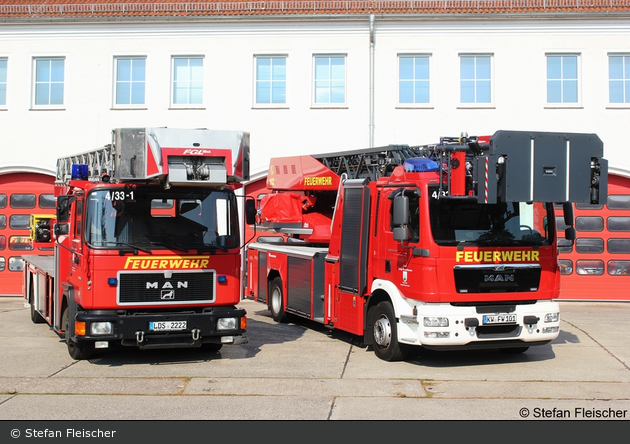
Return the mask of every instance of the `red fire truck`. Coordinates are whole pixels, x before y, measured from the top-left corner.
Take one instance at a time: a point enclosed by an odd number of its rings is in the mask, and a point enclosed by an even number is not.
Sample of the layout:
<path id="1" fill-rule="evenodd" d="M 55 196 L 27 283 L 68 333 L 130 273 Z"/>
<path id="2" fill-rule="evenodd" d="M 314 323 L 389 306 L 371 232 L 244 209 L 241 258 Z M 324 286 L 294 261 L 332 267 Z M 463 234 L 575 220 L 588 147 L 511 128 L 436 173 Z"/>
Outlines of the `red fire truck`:
<path id="1" fill-rule="evenodd" d="M 246 312 L 236 307 L 241 295 L 241 247 L 238 203 L 235 192 L 249 176 L 249 136 L 248 132 L 165 128 L 120 128 L 112 131 L 112 143 L 96 150 L 58 159 L 55 186 L 56 214 L 31 216 L 31 236 L 36 247 L 48 245 L 54 247 L 49 254 L 25 255 L 23 296 L 30 304 L 32 322 L 47 323 L 66 340 L 70 356 L 76 360 L 87 359 L 97 350 L 116 345 L 133 346 L 143 349 L 156 348 L 199 347 L 217 351 L 225 344 L 246 344 Z M 251 221 L 255 214 L 254 204 L 245 205 Z"/>
<path id="2" fill-rule="evenodd" d="M 413 345 L 434 349 L 498 348 L 505 351 L 524 352 L 529 346 L 547 344 L 558 336 L 560 324 L 558 298 L 560 277 L 554 207 L 564 208 L 567 239 L 575 239 L 571 202 L 597 203 L 606 199 L 607 165 L 601 140 L 593 134 L 499 131 L 489 137 L 444 137 L 436 144 L 414 147 L 398 145 L 337 153 L 271 159 L 266 186 L 269 191 L 259 202 L 257 229 L 266 232 L 248 246 L 247 297 L 267 304 L 275 321 L 283 322 L 292 314 L 361 336 L 379 358 L 388 361 L 404 359 Z"/>

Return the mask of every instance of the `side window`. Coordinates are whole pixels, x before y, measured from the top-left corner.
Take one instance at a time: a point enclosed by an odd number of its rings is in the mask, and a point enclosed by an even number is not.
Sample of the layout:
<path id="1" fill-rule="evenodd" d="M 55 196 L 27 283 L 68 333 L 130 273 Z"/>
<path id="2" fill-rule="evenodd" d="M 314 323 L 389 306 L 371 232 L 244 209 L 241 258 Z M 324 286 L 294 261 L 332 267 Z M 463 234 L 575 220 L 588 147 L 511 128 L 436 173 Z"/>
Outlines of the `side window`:
<path id="1" fill-rule="evenodd" d="M 275 105 L 286 104 L 286 72 L 287 56 L 255 56 L 255 105 Z"/>
<path id="2" fill-rule="evenodd" d="M 342 105 L 346 103 L 346 69 L 345 67 L 346 59 L 345 55 L 319 55 L 314 57 L 314 90 L 313 103 L 316 105 L 322 105 L 329 104 Z"/>
<path id="3" fill-rule="evenodd" d="M 630 104 L 630 55 L 609 55 L 609 104 Z"/>
<path id="4" fill-rule="evenodd" d="M 567 105 L 577 105 L 579 101 L 578 65 L 579 59 L 577 55 L 547 55 L 547 105 L 554 105 L 562 104 Z"/>
<path id="5" fill-rule="evenodd" d="M 8 62 L 6 58 L 0 58 L 0 108 L 6 107 L 7 103 L 7 64 Z"/>
<path id="6" fill-rule="evenodd" d="M 145 104 L 146 74 L 146 57 L 115 57 L 114 62 L 115 79 L 114 86 L 114 107 L 121 108 L 135 107 Z"/>
<path id="7" fill-rule="evenodd" d="M 483 104 L 487 105 L 493 103 L 492 90 L 492 57 L 489 55 L 460 55 L 460 100 L 461 104 Z"/>
<path id="8" fill-rule="evenodd" d="M 195 105 L 201 105 L 203 102 L 203 57 L 173 57 L 172 62 L 172 101 L 171 106 L 176 107 Z"/>
<path id="9" fill-rule="evenodd" d="M 426 104 L 430 103 L 430 59 L 428 55 L 416 56 L 399 55 L 399 74 L 398 78 L 399 104 Z"/>
<path id="10" fill-rule="evenodd" d="M 64 103 L 64 92 L 65 62 L 64 58 L 34 58 L 33 63 L 33 108 L 42 109 L 58 109 L 62 107 Z"/>

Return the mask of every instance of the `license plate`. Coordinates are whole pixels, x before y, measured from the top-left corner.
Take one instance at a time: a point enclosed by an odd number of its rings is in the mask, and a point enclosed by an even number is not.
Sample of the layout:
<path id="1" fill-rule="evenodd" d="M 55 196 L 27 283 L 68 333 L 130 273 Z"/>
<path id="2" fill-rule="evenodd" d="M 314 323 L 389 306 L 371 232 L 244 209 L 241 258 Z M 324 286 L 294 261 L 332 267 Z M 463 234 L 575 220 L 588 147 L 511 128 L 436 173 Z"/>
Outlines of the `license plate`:
<path id="1" fill-rule="evenodd" d="M 149 322 L 149 331 L 179 331 L 187 329 L 187 321 L 161 321 L 159 322 Z"/>
<path id="2" fill-rule="evenodd" d="M 507 324 L 516 323 L 516 314 L 501 314 L 497 315 L 483 315 L 483 325 L 498 324 Z"/>

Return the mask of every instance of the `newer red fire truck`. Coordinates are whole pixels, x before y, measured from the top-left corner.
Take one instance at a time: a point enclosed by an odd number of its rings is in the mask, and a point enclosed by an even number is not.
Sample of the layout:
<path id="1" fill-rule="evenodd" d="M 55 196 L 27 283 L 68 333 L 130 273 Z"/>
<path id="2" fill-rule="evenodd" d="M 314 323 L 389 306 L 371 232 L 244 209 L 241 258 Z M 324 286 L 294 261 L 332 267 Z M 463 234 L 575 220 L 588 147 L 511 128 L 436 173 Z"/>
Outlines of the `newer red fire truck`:
<path id="1" fill-rule="evenodd" d="M 571 202 L 597 203 L 606 199 L 607 165 L 601 140 L 593 134 L 499 131 L 489 137 L 444 137 L 437 144 L 413 147 L 397 145 L 338 153 L 272 158 L 265 185 L 271 192 L 260 199 L 257 229 L 268 231 L 248 246 L 247 285 L 246 296 L 267 304 L 275 321 L 283 322 L 292 314 L 361 336 L 379 358 L 388 361 L 405 359 L 412 345 L 436 349 L 498 348 L 505 351 L 524 352 L 529 346 L 547 344 L 558 336 L 560 323 L 558 302 L 560 277 L 554 207 L 562 208 L 567 227 L 563 238 L 575 239 Z"/>
<path id="2" fill-rule="evenodd" d="M 116 345 L 150 348 L 200 347 L 217 351 L 225 344 L 246 344 L 246 311 L 236 307 L 241 295 L 241 245 L 236 191 L 249 176 L 249 136 L 248 132 L 165 128 L 119 128 L 112 131 L 112 143 L 96 150 L 58 159 L 55 187 L 56 215 L 31 215 L 34 246 L 53 246 L 49 254 L 25 255 L 23 296 L 30 304 L 32 322 L 47 323 L 66 340 L 70 356 L 75 359 L 88 359 L 94 351 Z M 253 219 L 255 211 L 252 201 L 245 212 Z"/>

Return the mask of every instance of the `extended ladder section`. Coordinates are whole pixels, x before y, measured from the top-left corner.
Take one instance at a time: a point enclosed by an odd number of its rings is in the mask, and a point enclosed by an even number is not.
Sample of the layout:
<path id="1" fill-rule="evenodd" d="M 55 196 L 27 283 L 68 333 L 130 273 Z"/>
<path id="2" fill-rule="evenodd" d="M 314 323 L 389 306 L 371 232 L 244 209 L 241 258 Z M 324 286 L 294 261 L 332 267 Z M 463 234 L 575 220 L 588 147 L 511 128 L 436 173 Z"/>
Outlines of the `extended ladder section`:
<path id="1" fill-rule="evenodd" d="M 112 130 L 112 144 L 87 152 L 58 159 L 57 166 L 57 182 L 66 183 L 73 178 L 96 181 L 105 179 L 114 182 L 155 180 L 167 187 L 174 185 L 202 185 L 217 186 L 249 180 L 249 133 L 240 131 L 225 131 L 200 129 L 148 128 L 120 128 Z"/>
<path id="2" fill-rule="evenodd" d="M 603 143 L 596 134 L 513 131 L 502 130 L 489 137 L 443 137 L 438 144 L 420 146 L 394 145 L 360 150 L 316 155 L 312 156 L 339 176 L 345 174 L 348 179 L 368 178 L 374 180 L 391 174 L 395 167 L 404 165 L 406 172 L 438 171 L 440 175 L 441 198 L 475 198 L 480 203 L 541 201 L 539 202 L 570 202 L 600 204 L 607 195 L 607 176 L 608 162 L 603 157 Z"/>

